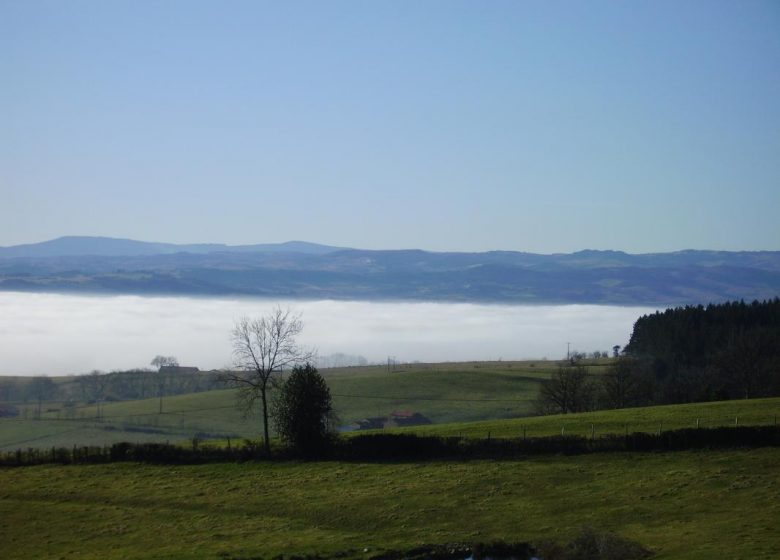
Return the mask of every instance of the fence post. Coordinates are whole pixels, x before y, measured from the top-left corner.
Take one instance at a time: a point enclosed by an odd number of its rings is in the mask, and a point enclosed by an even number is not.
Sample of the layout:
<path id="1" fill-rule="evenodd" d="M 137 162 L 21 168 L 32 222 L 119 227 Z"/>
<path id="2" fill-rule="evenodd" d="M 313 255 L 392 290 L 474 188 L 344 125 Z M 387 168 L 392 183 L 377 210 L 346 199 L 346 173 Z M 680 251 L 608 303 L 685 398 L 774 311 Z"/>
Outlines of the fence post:
<path id="1" fill-rule="evenodd" d="M 592 423 L 591 428 L 591 439 L 595 439 L 595 423 Z"/>
<path id="2" fill-rule="evenodd" d="M 662 431 L 662 422 L 659 422 L 658 436 L 660 436 Z"/>
<path id="3" fill-rule="evenodd" d="M 561 432 L 561 436 L 564 436 L 565 430 L 565 425 L 562 425 Z"/>
<path id="4" fill-rule="evenodd" d="M 700 420 L 698 417 L 696 420 L 696 428 L 699 429 L 700 425 Z"/>
<path id="5" fill-rule="evenodd" d="M 738 416 L 735 416 L 735 424 L 733 425 L 738 426 Z"/>

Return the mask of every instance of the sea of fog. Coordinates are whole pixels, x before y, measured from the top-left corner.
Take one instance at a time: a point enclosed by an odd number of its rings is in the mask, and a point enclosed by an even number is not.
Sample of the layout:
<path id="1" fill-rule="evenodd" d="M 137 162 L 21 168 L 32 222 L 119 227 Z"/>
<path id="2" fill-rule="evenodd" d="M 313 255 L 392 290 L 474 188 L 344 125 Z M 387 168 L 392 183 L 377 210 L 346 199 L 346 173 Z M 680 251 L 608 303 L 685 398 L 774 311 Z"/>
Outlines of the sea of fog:
<path id="1" fill-rule="evenodd" d="M 591 305 L 487 305 L 483 304 L 338 301 L 292 301 L 238 298 L 215 298 L 79 295 L 0 292 L 0 375 L 57 375 L 148 366 L 156 354 L 176 356 L 181 364 L 207 369 L 226 367 L 232 363 L 229 333 L 237 317 L 262 315 L 278 304 L 301 313 L 305 327 L 299 342 L 315 349 L 323 356 L 338 353 L 362 355 L 372 362 L 385 362 L 390 355 L 401 362 L 416 361 L 431 362 L 477 360 L 563 358 L 568 348 L 586 352 L 611 350 L 615 344 L 626 345 L 637 317 L 656 311 L 652 308 Z"/>

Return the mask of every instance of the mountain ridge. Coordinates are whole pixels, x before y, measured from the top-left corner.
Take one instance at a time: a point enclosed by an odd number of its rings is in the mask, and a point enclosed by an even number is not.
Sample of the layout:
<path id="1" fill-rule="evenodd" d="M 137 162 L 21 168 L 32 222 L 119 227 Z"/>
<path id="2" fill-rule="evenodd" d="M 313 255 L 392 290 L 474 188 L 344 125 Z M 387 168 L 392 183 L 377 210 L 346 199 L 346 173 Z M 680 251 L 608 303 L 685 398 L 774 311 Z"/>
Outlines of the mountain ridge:
<path id="1" fill-rule="evenodd" d="M 294 240 L 281 243 L 272 243 L 248 245 L 230 245 L 219 243 L 204 243 L 182 244 L 140 241 L 131 239 L 96 236 L 63 236 L 54 239 L 36 243 L 0 247 L 0 258 L 13 258 L 20 257 L 36 258 L 74 256 L 133 256 L 176 253 L 181 252 L 202 254 L 216 252 L 295 252 L 320 254 L 342 249 L 341 248 L 314 243 Z"/>
<path id="2" fill-rule="evenodd" d="M 0 291 L 52 291 L 138 294 L 237 295 L 282 298 L 489 302 L 504 303 L 583 303 L 637 305 L 666 305 L 712 303 L 730 300 L 770 299 L 780 294 L 780 251 L 708 251 L 690 250 L 667 253 L 632 254 L 611 250 L 587 250 L 547 255 L 516 251 L 438 252 L 415 249 L 373 250 L 336 247 L 298 241 L 274 244 L 239 245 L 207 244 L 179 245 L 107 238 L 68 237 L 37 244 L 0 248 Z"/>
<path id="3" fill-rule="evenodd" d="M 233 245 L 222 243 L 186 243 L 182 244 L 153 241 L 143 241 L 126 238 L 119 238 L 104 236 L 84 236 L 70 235 L 39 242 L 4 246 L 0 246 L 0 258 L 66 256 L 132 256 L 158 254 L 169 254 L 181 252 L 199 254 L 217 252 L 291 252 L 317 254 L 322 254 L 340 251 L 354 251 L 378 253 L 400 253 L 411 252 L 448 255 L 507 254 L 545 257 L 614 256 L 619 258 L 667 256 L 672 255 L 758 255 L 762 254 L 775 255 L 780 254 L 780 250 L 747 250 L 733 251 L 706 249 L 684 249 L 675 251 L 636 253 L 612 249 L 583 249 L 572 252 L 537 253 L 514 250 L 459 251 L 440 251 L 412 248 L 384 249 L 363 249 L 330 245 L 300 240 L 292 240 L 276 243 L 239 244 Z"/>

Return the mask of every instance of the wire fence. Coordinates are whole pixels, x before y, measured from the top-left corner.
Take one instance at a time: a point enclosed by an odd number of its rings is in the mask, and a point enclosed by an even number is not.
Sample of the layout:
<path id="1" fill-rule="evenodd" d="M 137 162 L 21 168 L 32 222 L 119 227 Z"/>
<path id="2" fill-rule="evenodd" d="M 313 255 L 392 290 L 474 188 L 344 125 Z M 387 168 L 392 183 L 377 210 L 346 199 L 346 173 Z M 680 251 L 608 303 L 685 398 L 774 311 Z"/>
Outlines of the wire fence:
<path id="1" fill-rule="evenodd" d="M 695 449 L 744 449 L 780 446 L 780 428 L 773 426 L 736 427 L 669 430 L 656 434 L 637 432 L 591 439 L 570 435 L 526 438 L 473 439 L 453 437 L 419 436 L 414 434 L 373 434 L 347 438 L 336 438 L 314 449 L 299 449 L 279 447 L 269 454 L 258 442 L 246 441 L 236 446 L 219 446 L 203 444 L 195 438 L 187 445 L 121 442 L 109 446 L 71 447 L 52 447 L 48 449 L 18 449 L 12 452 L 0 452 L 0 466 L 17 467 L 50 463 L 67 464 L 81 464 L 127 461 L 167 464 L 196 464 L 201 463 L 288 459 L 297 457 L 318 460 L 368 461 L 499 459 L 514 459 L 537 455 L 574 455 L 594 453 L 676 451 Z"/>
<path id="2" fill-rule="evenodd" d="M 747 401 L 731 401 L 717 404 L 700 403 L 701 410 L 686 412 L 679 409 L 662 407 L 585 413 L 552 417 L 538 416 L 497 420 L 486 420 L 465 424 L 431 424 L 401 427 L 389 426 L 383 430 L 411 432 L 422 435 L 474 438 L 521 438 L 555 436 L 579 436 L 593 439 L 604 436 L 634 433 L 658 434 L 668 430 L 752 426 L 777 426 L 780 413 L 780 402 L 754 404 Z M 241 422 L 233 415 L 222 417 L 221 412 L 235 409 L 235 405 L 226 405 L 146 412 L 124 412 L 105 410 L 105 405 L 96 404 L 77 408 L 73 414 L 46 412 L 34 420 L 20 416 L 0 418 L 0 448 L 8 449 L 13 446 L 46 445 L 72 437 L 89 424 L 107 432 L 101 441 L 110 443 L 128 432 L 134 432 L 141 438 L 145 432 L 150 440 L 185 439 L 207 435 L 238 438 L 256 431 L 257 421 L 244 418 Z M 394 400 L 414 402 L 443 401 L 459 405 L 463 403 L 525 403 L 523 399 L 415 397 L 400 395 L 370 395 L 345 393 L 332 395 L 341 398 Z M 21 426 L 26 422 L 41 428 L 45 425 L 56 426 L 56 434 L 40 434 L 38 430 L 26 435 L 23 429 L 13 430 L 14 425 Z M 708 411 L 713 405 L 727 410 Z M 46 403 L 50 410 L 57 403 Z"/>

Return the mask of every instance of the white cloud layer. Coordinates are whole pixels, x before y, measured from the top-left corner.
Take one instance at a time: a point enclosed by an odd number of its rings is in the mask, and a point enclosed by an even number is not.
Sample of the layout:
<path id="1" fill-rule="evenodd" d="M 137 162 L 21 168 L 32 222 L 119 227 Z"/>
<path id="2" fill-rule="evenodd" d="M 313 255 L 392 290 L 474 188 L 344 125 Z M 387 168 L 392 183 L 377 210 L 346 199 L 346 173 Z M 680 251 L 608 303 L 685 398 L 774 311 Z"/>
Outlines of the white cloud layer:
<path id="1" fill-rule="evenodd" d="M 363 355 L 371 361 L 382 361 L 391 355 L 402 361 L 450 361 L 495 359 L 554 358 L 565 356 L 567 343 L 579 351 L 609 350 L 614 344 L 626 344 L 636 318 L 656 310 L 649 308 L 585 305 L 528 306 L 449 303 L 415 303 L 319 301 L 282 301 L 258 299 L 71 295 L 0 292 L 0 375 L 56 375 L 147 366 L 155 354 L 175 355 L 183 365 L 192 365 L 207 369 L 231 365 L 230 331 L 235 319 L 243 315 L 254 316 L 268 311 L 276 304 L 302 312 L 305 328 L 299 342 L 317 349 L 322 356 L 337 352 Z"/>

